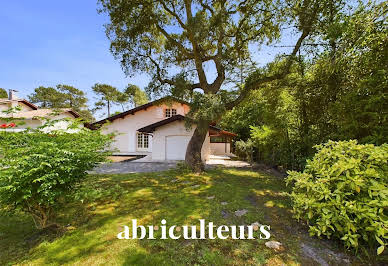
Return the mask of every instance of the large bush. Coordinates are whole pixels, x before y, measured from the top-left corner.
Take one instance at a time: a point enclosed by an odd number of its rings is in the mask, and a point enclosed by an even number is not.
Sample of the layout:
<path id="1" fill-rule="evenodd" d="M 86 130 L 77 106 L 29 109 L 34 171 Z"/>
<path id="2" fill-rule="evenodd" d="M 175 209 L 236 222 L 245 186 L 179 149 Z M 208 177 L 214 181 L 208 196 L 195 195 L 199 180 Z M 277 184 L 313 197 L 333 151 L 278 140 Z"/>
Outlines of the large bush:
<path id="1" fill-rule="evenodd" d="M 348 248 L 357 248 L 362 244 L 378 247 L 377 254 L 381 253 L 387 244 L 388 232 L 388 221 L 387 217 L 388 207 L 388 167 L 387 163 L 388 155 L 388 145 L 377 146 L 371 145 L 359 145 L 355 140 L 335 142 L 331 141 L 325 144 L 317 146 L 318 151 L 312 160 L 308 161 L 304 172 L 290 171 L 287 183 L 294 184 L 291 196 L 296 217 L 306 220 L 310 226 L 310 234 L 318 236 L 326 236 L 341 239 Z"/>
<path id="2" fill-rule="evenodd" d="M 87 171 L 92 169 L 99 163 L 104 161 L 107 155 L 105 149 L 110 141 L 110 136 L 103 135 L 98 131 L 77 128 L 70 131 L 51 131 L 45 134 L 43 129 L 18 132 L 0 131 L 0 204 L 9 209 L 19 209 L 32 215 L 38 228 L 44 228 L 49 226 L 55 216 L 55 210 L 63 197 L 68 192 L 87 175 Z"/>
<path id="3" fill-rule="evenodd" d="M 253 152 L 254 144 L 251 139 L 246 140 L 248 141 L 239 140 L 235 142 L 235 152 L 238 157 L 242 159 L 247 160 L 250 162 L 254 161 L 253 160 Z"/>

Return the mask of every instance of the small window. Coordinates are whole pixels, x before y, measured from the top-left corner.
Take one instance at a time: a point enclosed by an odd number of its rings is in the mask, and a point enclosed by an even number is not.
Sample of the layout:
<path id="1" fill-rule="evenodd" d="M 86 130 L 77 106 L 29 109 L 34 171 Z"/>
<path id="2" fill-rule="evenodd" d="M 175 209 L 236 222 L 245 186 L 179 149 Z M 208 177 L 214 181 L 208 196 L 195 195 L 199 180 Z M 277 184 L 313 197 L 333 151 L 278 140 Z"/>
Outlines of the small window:
<path id="1" fill-rule="evenodd" d="M 210 139 L 210 143 L 224 143 L 228 142 L 226 138 L 225 137 L 217 136 L 211 136 Z"/>
<path id="2" fill-rule="evenodd" d="M 165 117 L 168 118 L 176 115 L 177 114 L 177 110 L 175 109 L 165 109 Z"/>
<path id="3" fill-rule="evenodd" d="M 142 133 L 138 133 L 137 138 L 137 147 L 140 149 L 148 149 L 149 145 L 149 135 Z"/>

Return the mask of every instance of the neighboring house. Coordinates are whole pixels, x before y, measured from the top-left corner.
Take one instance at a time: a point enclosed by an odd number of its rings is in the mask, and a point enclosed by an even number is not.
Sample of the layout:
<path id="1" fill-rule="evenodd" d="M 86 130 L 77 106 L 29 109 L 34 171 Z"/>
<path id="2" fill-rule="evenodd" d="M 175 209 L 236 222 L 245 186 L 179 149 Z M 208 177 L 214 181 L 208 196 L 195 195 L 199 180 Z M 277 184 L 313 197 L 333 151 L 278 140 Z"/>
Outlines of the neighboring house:
<path id="1" fill-rule="evenodd" d="M 35 128 L 39 127 L 43 125 L 47 122 L 46 119 L 53 120 L 57 120 L 61 119 L 68 118 L 74 119 L 79 117 L 79 114 L 69 108 L 51 109 L 41 109 L 35 105 L 24 99 L 19 99 L 16 94 L 16 91 L 10 90 L 8 98 L 0 98 L 0 124 L 8 122 L 1 118 L 11 118 L 16 121 L 23 121 L 23 124 L 11 129 L 6 129 L 13 131 L 21 131 L 27 128 Z M 62 129 L 67 126 L 63 121 L 57 123 L 53 129 Z M 8 114 L 3 112 L 11 108 L 15 108 L 18 107 L 18 111 Z"/>
<path id="2" fill-rule="evenodd" d="M 189 105 L 185 102 L 168 96 L 102 120 L 89 125 L 94 128 L 100 125 L 104 125 L 103 132 L 108 133 L 117 133 L 112 148 L 116 150 L 116 155 L 147 155 L 147 159 L 154 161 L 177 160 L 184 160 L 188 143 L 195 129 L 195 123 L 189 130 L 185 126 L 185 117 L 190 109 Z M 213 126 L 209 126 L 209 131 L 202 148 L 202 159 L 207 160 L 210 154 L 217 154 L 222 155 L 231 153 L 230 146 L 231 139 L 237 135 L 220 129 Z M 217 138 L 217 143 L 211 143 L 213 138 Z"/>

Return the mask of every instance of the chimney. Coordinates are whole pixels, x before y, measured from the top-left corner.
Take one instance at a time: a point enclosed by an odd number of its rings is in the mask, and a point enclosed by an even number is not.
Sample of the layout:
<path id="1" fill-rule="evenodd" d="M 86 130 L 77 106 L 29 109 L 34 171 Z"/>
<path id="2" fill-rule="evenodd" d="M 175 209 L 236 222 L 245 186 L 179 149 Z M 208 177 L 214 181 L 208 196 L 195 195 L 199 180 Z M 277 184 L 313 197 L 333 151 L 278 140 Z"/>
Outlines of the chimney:
<path id="1" fill-rule="evenodd" d="M 14 100 L 18 99 L 17 94 L 18 91 L 10 89 L 9 92 L 9 100 Z"/>

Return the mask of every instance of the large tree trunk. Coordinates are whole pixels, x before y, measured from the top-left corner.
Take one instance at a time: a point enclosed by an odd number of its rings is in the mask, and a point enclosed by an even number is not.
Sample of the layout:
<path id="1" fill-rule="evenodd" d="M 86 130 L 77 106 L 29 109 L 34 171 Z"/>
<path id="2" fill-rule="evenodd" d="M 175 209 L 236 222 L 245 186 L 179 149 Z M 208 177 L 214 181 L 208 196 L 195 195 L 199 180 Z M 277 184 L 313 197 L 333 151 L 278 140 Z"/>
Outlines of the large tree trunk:
<path id="1" fill-rule="evenodd" d="M 186 162 L 193 171 L 199 173 L 203 171 L 204 169 L 204 163 L 202 162 L 201 153 L 202 147 L 207 134 L 209 125 L 205 122 L 201 122 L 203 123 L 198 123 L 196 128 L 194 131 L 193 135 L 188 144 L 186 152 L 185 159 Z"/>

